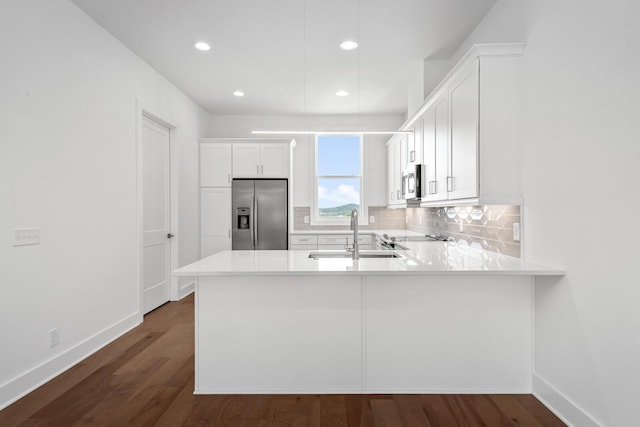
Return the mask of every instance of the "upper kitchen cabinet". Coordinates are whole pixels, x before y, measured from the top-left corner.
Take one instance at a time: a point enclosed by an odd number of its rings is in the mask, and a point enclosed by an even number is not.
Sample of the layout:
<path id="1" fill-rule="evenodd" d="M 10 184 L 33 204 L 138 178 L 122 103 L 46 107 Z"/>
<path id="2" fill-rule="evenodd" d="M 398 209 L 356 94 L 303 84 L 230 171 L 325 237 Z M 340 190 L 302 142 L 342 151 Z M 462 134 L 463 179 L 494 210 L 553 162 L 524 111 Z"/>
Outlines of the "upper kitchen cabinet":
<path id="1" fill-rule="evenodd" d="M 399 207 L 399 205 L 406 206 L 406 202 L 403 197 L 402 192 L 402 176 L 403 166 L 401 165 L 402 161 L 402 152 L 406 153 L 406 137 L 395 135 L 388 141 L 386 146 L 387 154 L 387 205 L 391 207 Z M 405 150 L 401 149 L 403 144 L 405 145 Z"/>
<path id="2" fill-rule="evenodd" d="M 478 60 L 476 59 L 468 64 L 462 71 L 459 77 L 454 80 L 449 90 L 449 99 L 450 147 L 449 172 L 447 178 L 447 191 L 451 200 L 465 199 L 478 197 L 478 113 L 479 107 Z"/>
<path id="3" fill-rule="evenodd" d="M 419 116 L 412 126 L 413 134 L 407 136 L 407 163 L 411 165 L 417 165 L 423 163 L 423 156 L 422 152 L 423 148 L 423 118 Z"/>
<path id="4" fill-rule="evenodd" d="M 230 187 L 232 176 L 232 143 L 212 143 L 202 142 L 200 145 L 200 187 Z"/>
<path id="5" fill-rule="evenodd" d="M 238 178 L 288 178 L 290 173 L 290 144 L 278 142 L 260 142 L 254 143 L 240 142 L 233 144 L 233 177 Z"/>
<path id="6" fill-rule="evenodd" d="M 431 98 L 432 102 L 429 104 L 422 117 L 423 123 L 423 154 L 425 169 L 424 171 L 426 175 L 423 180 L 425 187 L 422 197 L 423 202 L 432 202 L 448 200 L 449 196 L 447 189 L 447 178 L 449 175 L 449 106 L 447 93 L 445 92 Z"/>
<path id="7" fill-rule="evenodd" d="M 425 190 L 421 200 L 423 206 L 450 204 L 522 204 L 522 198 L 520 189 L 519 166 L 520 143 L 518 139 L 519 91 L 519 60 L 524 48 L 524 43 L 474 45 L 445 78 L 427 98 L 422 108 L 402 126 L 402 130 L 413 129 L 421 120 L 423 125 L 422 139 L 423 161 L 426 167 L 426 177 L 423 181 Z"/>

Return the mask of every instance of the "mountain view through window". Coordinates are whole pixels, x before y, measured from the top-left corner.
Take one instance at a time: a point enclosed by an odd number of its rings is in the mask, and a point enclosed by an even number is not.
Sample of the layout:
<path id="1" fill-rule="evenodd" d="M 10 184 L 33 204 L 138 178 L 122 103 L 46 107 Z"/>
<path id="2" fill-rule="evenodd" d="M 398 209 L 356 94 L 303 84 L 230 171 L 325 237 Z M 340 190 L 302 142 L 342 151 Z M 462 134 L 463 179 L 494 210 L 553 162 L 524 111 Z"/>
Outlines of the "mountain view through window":
<path id="1" fill-rule="evenodd" d="M 323 217 L 340 217 L 349 216 L 354 208 L 360 210 L 361 198 L 361 135 L 318 135 L 317 140 L 317 198 L 318 216 Z"/>

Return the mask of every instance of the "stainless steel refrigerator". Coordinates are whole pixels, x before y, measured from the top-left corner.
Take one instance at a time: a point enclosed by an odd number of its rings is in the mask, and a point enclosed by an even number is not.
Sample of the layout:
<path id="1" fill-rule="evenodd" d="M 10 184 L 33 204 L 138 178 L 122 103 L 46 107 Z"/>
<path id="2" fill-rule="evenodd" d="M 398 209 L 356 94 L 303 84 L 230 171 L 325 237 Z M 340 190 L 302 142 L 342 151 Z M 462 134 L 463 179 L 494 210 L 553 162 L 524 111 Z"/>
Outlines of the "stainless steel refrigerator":
<path id="1" fill-rule="evenodd" d="M 288 250 L 288 199 L 287 180 L 276 179 L 253 180 L 249 179 L 234 179 L 232 183 L 232 250 Z"/>

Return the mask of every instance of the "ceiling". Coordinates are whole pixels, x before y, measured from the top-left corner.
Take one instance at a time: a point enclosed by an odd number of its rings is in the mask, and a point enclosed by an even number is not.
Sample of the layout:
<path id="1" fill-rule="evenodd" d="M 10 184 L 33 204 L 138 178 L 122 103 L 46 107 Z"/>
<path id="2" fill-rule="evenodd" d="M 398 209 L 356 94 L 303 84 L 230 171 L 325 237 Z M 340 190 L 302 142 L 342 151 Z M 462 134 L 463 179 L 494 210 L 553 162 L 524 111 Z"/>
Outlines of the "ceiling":
<path id="1" fill-rule="evenodd" d="M 448 58 L 479 22 L 496 0 L 108 0 L 72 0 L 75 4 L 181 90 L 212 114 L 399 114 L 406 112 L 409 71 L 424 58 Z M 345 39 L 356 39 L 361 47 L 354 51 L 343 51 L 337 46 Z M 205 41 L 213 47 L 206 53 L 193 48 L 196 41 Z M 346 90 L 351 94 L 342 98 L 335 95 L 338 90 Z M 247 94 L 241 98 L 233 96 L 234 90 L 242 90 Z"/>

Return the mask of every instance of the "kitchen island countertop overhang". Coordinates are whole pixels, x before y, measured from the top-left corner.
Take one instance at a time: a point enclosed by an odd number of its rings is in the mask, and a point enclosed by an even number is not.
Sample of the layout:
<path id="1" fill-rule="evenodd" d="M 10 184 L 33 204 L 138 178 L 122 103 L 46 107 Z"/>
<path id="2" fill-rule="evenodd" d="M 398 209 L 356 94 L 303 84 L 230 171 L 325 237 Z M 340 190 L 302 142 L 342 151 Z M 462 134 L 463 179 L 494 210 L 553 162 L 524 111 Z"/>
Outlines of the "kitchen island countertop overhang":
<path id="1" fill-rule="evenodd" d="M 378 258 L 353 260 L 349 258 L 341 258 L 313 259 L 309 258 L 310 251 L 224 251 L 175 270 L 173 275 L 180 276 L 290 275 L 302 276 L 309 275 L 437 275 L 447 274 L 468 275 L 511 275 L 534 276 L 564 276 L 563 270 L 526 261 L 516 258 L 452 242 L 403 242 L 409 250 L 396 250 L 403 257 L 397 258 Z"/>

